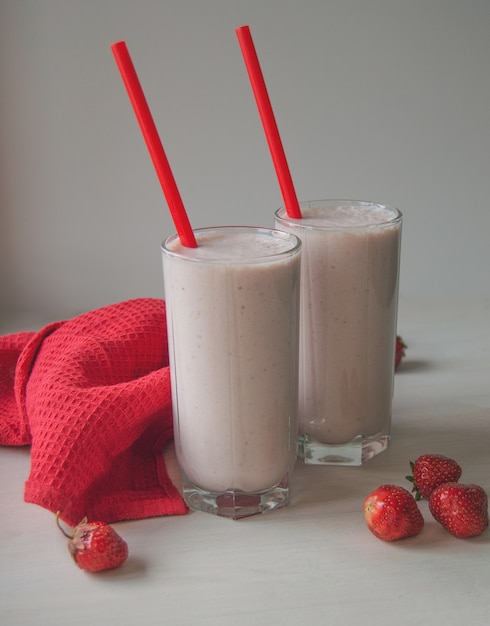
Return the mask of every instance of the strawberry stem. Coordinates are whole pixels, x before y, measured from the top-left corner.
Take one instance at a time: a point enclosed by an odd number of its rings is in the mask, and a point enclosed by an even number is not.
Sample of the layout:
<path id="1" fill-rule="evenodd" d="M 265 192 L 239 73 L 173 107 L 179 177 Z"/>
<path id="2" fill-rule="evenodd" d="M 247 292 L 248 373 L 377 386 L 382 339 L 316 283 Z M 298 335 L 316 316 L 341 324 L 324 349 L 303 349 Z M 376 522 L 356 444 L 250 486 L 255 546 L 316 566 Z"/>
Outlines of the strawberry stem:
<path id="1" fill-rule="evenodd" d="M 60 523 L 60 513 L 59 509 L 56 513 L 56 522 L 58 527 L 64 536 L 69 539 L 72 539 L 72 535 L 68 534 L 62 527 Z"/>
<path id="2" fill-rule="evenodd" d="M 412 483 L 412 492 L 416 501 L 421 501 L 422 497 L 415 483 L 413 475 L 407 475 L 405 477 L 408 481 Z M 413 463 L 415 462 L 410 461 L 410 467 L 412 471 L 412 474 L 413 474 L 415 464 Z"/>

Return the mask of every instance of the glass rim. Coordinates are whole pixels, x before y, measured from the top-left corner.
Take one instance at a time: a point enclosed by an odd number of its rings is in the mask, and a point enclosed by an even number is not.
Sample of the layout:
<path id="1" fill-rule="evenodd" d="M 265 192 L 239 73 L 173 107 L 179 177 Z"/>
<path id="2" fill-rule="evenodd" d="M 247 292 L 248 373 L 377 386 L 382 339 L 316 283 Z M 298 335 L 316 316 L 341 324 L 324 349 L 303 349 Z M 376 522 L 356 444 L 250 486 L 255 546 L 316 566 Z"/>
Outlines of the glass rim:
<path id="1" fill-rule="evenodd" d="M 325 208 L 345 206 L 354 208 L 359 207 L 374 207 L 387 210 L 393 213 L 393 217 L 372 223 L 348 225 L 311 224 L 305 223 L 302 218 L 293 218 L 288 216 L 284 206 L 279 207 L 274 214 L 277 220 L 282 224 L 306 230 L 347 231 L 364 230 L 384 228 L 396 225 L 402 221 L 403 217 L 402 213 L 398 208 L 379 202 L 365 200 L 343 199 L 326 199 L 322 200 L 312 200 L 299 202 L 300 209 L 317 208 Z"/>
<path id="2" fill-rule="evenodd" d="M 190 263 L 207 264 L 234 264 L 239 265 L 254 264 L 278 261 L 296 254 L 300 252 L 302 245 L 301 239 L 297 235 L 279 229 L 259 226 L 230 226 L 224 225 L 199 228 L 193 230 L 198 244 L 198 248 L 192 248 L 180 246 L 178 250 L 171 250 L 168 246 L 180 239 L 177 233 L 172 234 L 161 243 L 161 251 L 166 257 L 179 259 Z M 291 244 L 287 249 L 260 255 L 256 254 L 240 257 L 229 255 L 217 257 L 209 256 L 199 256 L 199 236 L 205 234 L 214 232 L 221 233 L 227 232 L 242 233 L 254 233 L 266 235 L 273 238 L 278 238 Z"/>

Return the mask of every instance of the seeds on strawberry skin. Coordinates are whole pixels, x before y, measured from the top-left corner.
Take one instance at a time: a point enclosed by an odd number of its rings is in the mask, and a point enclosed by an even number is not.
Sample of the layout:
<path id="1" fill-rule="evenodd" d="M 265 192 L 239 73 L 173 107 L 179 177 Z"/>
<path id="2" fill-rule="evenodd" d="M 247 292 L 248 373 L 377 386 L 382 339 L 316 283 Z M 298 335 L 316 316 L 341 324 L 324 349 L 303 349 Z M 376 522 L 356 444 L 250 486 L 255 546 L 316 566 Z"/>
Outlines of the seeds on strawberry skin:
<path id="1" fill-rule="evenodd" d="M 399 486 L 387 484 L 379 487 L 366 497 L 363 506 L 363 510 L 366 523 L 370 531 L 377 537 L 385 541 L 394 541 L 419 534 L 424 526 L 424 520 L 415 500 L 409 491 Z"/>
<path id="2" fill-rule="evenodd" d="M 489 525 L 488 508 L 488 496 L 481 486 L 473 484 L 464 485 L 454 482 L 441 485 L 432 492 L 429 501 L 429 509 L 435 519 L 450 533 L 459 538 L 466 538 L 481 535 Z"/>
<path id="3" fill-rule="evenodd" d="M 414 461 L 409 463 L 412 471 L 412 475 L 407 475 L 406 479 L 413 483 L 413 487 L 412 491 L 415 495 L 416 501 L 424 498 L 428 500 L 433 490 L 438 486 L 444 483 L 453 482 L 457 482 L 462 475 L 462 469 L 456 461 L 450 458 L 440 454 L 423 454 Z"/>
<path id="4" fill-rule="evenodd" d="M 85 517 L 69 534 L 63 530 L 59 522 L 59 511 L 56 517 L 58 526 L 62 532 L 68 539 L 68 549 L 74 560 L 80 568 L 90 572 L 97 572 L 117 568 L 125 562 L 128 556 L 128 547 L 126 543 L 114 529 L 103 521 L 88 522 Z"/>

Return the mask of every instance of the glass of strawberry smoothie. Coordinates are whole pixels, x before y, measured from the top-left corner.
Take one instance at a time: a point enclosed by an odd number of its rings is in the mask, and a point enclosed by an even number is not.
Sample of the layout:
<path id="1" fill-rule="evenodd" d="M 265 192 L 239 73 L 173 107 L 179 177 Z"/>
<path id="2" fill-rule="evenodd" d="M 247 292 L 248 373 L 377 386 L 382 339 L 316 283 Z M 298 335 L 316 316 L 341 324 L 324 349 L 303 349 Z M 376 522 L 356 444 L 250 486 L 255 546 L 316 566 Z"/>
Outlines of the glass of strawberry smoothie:
<path id="1" fill-rule="evenodd" d="M 289 479 L 297 453 L 297 409 L 299 322 L 299 294 L 301 243 L 295 235 L 271 229 L 233 226 L 194 230 L 198 248 L 183 248 L 177 235 L 169 237 L 162 246 L 176 452 L 183 478 L 185 500 L 191 508 L 234 519 L 262 513 L 287 504 L 289 497 Z"/>
<path id="2" fill-rule="evenodd" d="M 307 464 L 360 465 L 385 449 L 389 442 L 393 390 L 402 214 L 397 209 L 370 202 L 343 200 L 327 200 L 301 203 L 302 219 L 290 219 L 283 207 L 276 212 L 276 227 L 297 235 L 302 241 L 299 390 L 299 454 Z"/>

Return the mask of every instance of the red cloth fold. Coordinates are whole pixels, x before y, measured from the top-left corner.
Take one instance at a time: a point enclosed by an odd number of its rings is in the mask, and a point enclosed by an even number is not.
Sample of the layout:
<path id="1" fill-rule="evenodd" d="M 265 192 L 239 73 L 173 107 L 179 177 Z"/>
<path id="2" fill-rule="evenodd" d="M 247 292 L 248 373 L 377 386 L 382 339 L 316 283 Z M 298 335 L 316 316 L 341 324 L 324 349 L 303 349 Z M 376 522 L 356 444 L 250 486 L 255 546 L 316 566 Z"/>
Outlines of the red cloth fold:
<path id="1" fill-rule="evenodd" d="M 155 516 L 186 513 L 188 509 L 168 475 L 162 454 L 165 445 L 173 436 L 172 414 L 164 300 L 136 299 L 112 305 L 83 314 L 69 321 L 53 323 L 37 332 L 24 332 L 0 337 L 0 444 L 12 446 L 31 445 L 31 469 L 25 485 L 24 499 L 53 511 L 60 510 L 62 519 L 70 525 L 77 524 L 86 514 L 90 519 L 111 522 Z"/>

